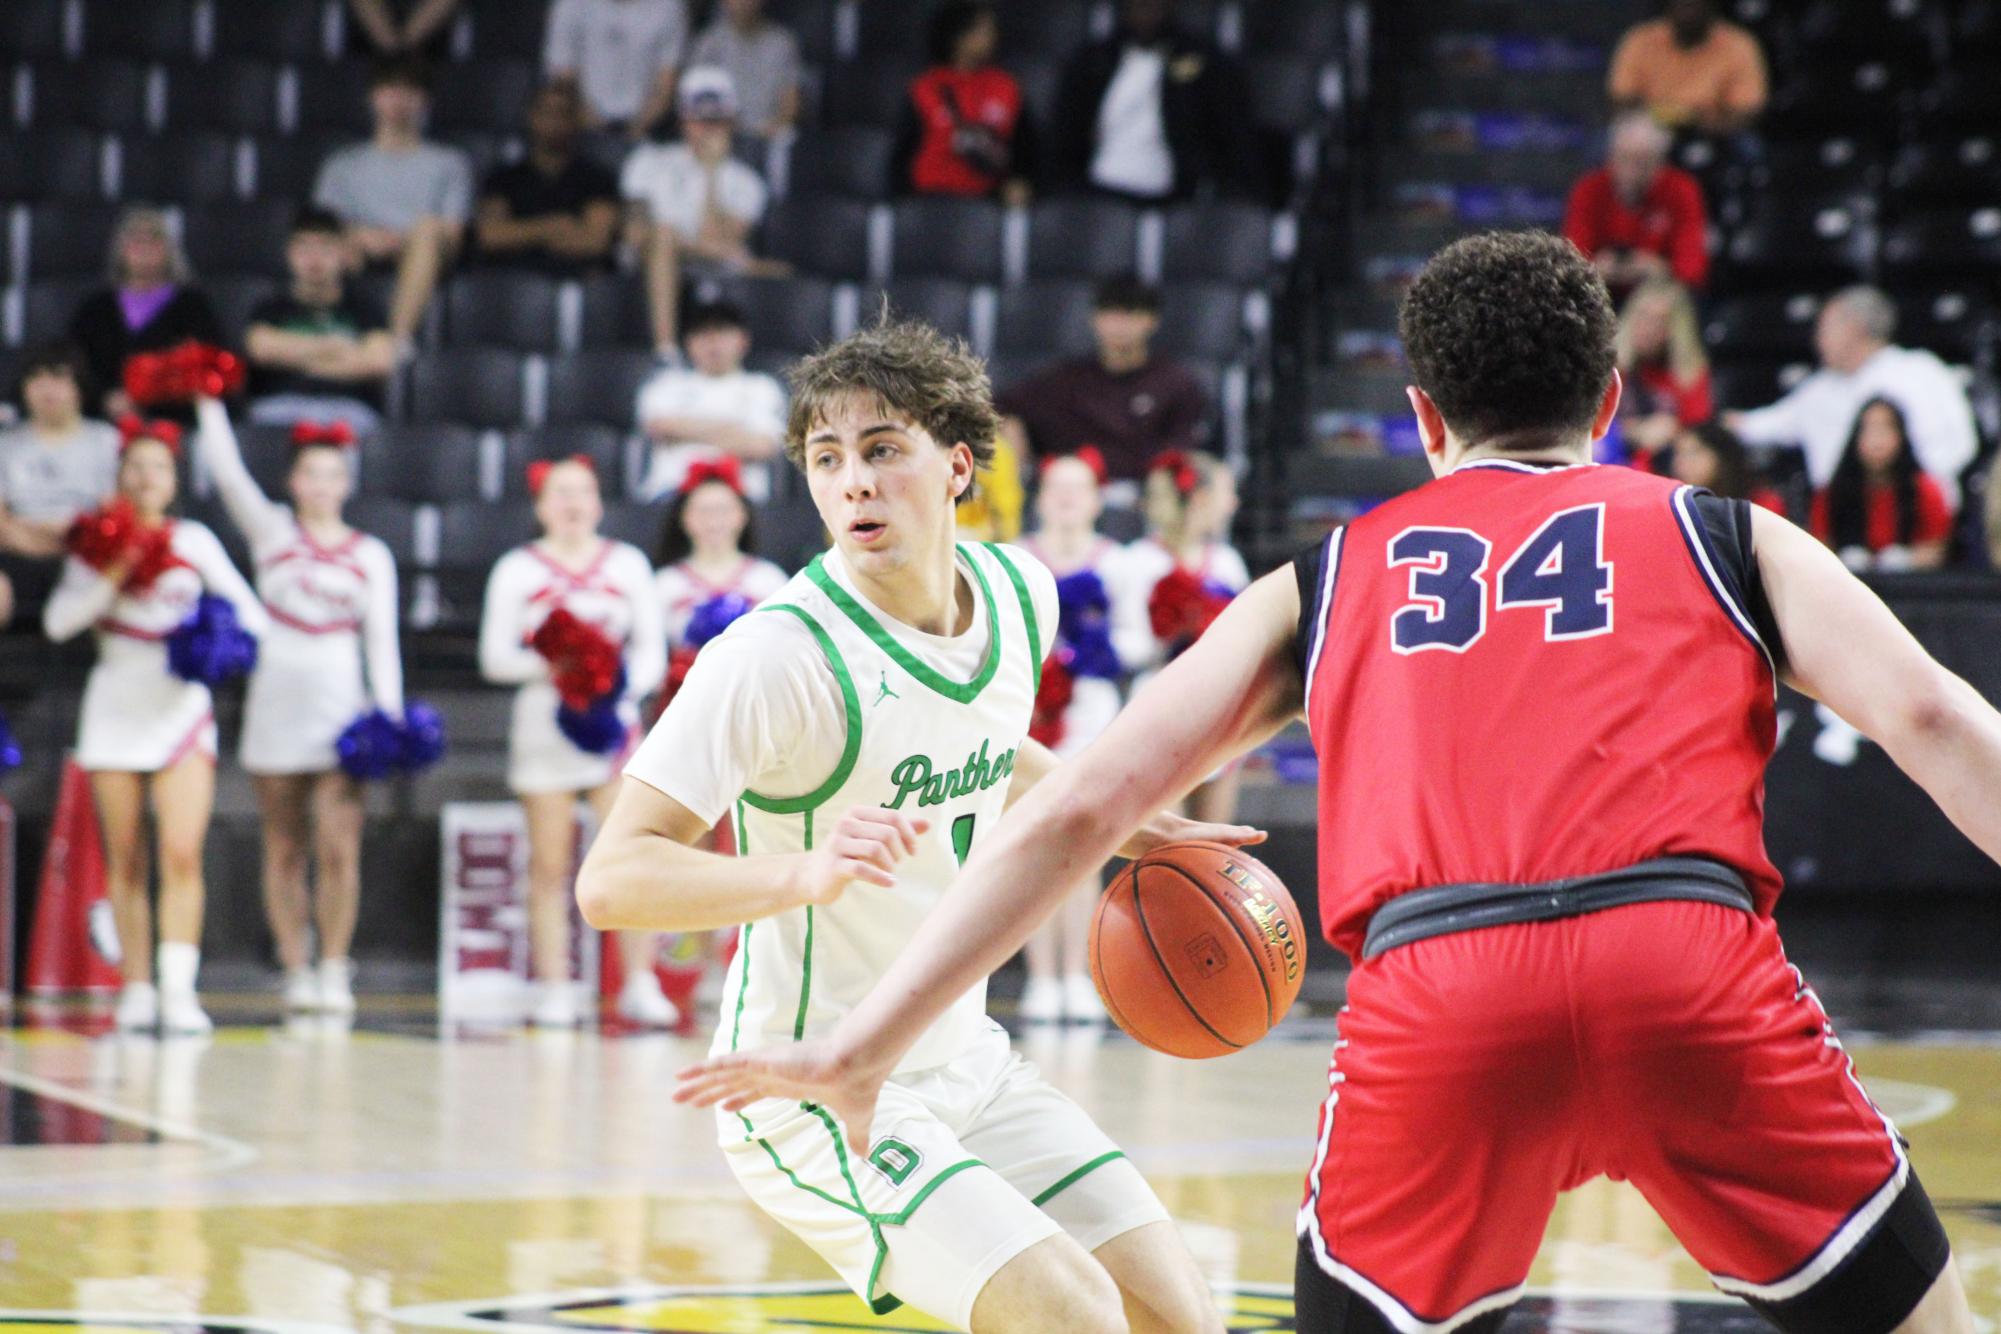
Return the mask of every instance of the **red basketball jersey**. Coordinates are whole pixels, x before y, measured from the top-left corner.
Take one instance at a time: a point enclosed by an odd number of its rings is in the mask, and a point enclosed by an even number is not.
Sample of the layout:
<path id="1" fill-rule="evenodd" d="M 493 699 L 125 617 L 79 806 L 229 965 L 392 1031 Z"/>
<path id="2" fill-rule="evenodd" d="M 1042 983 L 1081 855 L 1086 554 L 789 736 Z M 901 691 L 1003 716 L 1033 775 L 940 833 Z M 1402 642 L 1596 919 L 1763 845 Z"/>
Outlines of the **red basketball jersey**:
<path id="1" fill-rule="evenodd" d="M 1370 915 L 1393 895 L 1433 885 L 1473 882 L 1533 883 L 1609 871 L 1664 855 L 1708 856 L 1740 871 L 1767 916 L 1782 886 L 1762 839 L 1763 769 L 1775 743 L 1774 670 L 1750 610 L 1748 516 L 1734 540 L 1711 533 L 1703 512 L 1724 503 L 1667 479 L 1629 469 L 1480 460 L 1375 509 L 1329 538 L 1305 613 L 1306 714 L 1320 761 L 1319 846 L 1322 924 L 1330 942 L 1358 959 Z"/>

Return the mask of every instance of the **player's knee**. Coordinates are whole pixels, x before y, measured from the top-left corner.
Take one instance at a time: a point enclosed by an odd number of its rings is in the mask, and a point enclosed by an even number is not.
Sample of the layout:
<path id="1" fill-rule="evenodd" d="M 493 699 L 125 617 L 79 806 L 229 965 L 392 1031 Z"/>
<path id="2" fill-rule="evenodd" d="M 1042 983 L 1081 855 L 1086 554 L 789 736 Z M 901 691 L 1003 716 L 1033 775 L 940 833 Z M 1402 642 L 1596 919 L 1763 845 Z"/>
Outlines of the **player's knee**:
<path id="1" fill-rule="evenodd" d="M 1059 1234 L 1023 1252 L 992 1278 L 975 1303 L 970 1324 L 973 1334 L 1035 1334 L 1060 1328 L 1068 1334 L 1130 1334 L 1120 1289 L 1106 1270 L 1066 1236 Z"/>
<path id="2" fill-rule="evenodd" d="M 198 839 L 163 839 L 160 851 L 162 878 L 178 882 L 199 879 L 202 868 L 202 845 Z"/>

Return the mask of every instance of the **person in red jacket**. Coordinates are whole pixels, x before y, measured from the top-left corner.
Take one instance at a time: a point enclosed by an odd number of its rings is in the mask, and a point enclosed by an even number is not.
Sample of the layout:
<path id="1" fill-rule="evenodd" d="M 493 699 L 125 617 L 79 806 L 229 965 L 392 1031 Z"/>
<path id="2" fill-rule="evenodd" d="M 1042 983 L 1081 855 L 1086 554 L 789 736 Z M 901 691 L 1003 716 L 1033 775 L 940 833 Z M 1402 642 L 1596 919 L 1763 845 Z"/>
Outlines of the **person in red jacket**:
<path id="1" fill-rule="evenodd" d="M 999 197 L 1011 206 L 1027 203 L 1034 145 L 1033 130 L 1018 80 L 993 63 L 1000 28 L 992 5 L 974 0 L 950 0 L 933 15 L 930 37 L 932 66 L 912 80 L 893 160 L 896 191 L 966 197 Z"/>
<path id="2" fill-rule="evenodd" d="M 1670 134 L 1642 111 L 1621 116 L 1613 122 L 1607 164 L 1584 175 L 1571 190 L 1562 231 L 1594 264 L 1618 301 L 1645 280 L 1669 277 L 1692 289 L 1701 289 L 1708 275 L 1706 207 L 1700 186 L 1692 175 L 1666 163 Z"/>
<path id="3" fill-rule="evenodd" d="M 1809 521 L 1810 531 L 1838 553 L 1853 569 L 1936 569 L 1944 563 L 1955 514 L 1937 482 L 1920 469 L 1911 450 L 1903 412 L 1887 398 L 1876 397 L 1863 406 L 1830 484 L 1814 494 Z"/>

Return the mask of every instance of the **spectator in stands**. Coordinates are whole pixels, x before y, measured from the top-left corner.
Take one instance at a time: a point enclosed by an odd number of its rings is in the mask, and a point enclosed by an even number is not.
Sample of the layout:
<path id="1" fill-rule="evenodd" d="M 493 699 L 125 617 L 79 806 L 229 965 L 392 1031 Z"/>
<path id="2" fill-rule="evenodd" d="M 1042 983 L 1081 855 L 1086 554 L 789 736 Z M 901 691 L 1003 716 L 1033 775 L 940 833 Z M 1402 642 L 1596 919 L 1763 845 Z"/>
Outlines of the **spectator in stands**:
<path id="1" fill-rule="evenodd" d="M 677 77 L 688 35 L 688 12 L 683 0 L 555 0 L 549 13 L 544 52 L 544 71 L 553 78 L 574 82 L 582 94 L 586 123 L 593 129 L 626 135 L 634 142 L 643 141 L 673 108 Z"/>
<path id="2" fill-rule="evenodd" d="M 1670 278 L 1692 289 L 1700 289 L 1708 276 L 1706 208 L 1700 186 L 1692 175 L 1667 163 L 1670 135 L 1644 113 L 1627 113 L 1612 123 L 1607 164 L 1586 174 L 1573 186 L 1566 207 L 1562 232 L 1592 261 L 1618 301 L 1646 281 Z"/>
<path id="3" fill-rule="evenodd" d="M 1624 443 L 1642 467 L 1684 428 L 1707 421 L 1713 413 L 1710 369 L 1687 290 L 1671 280 L 1659 279 L 1642 284 L 1627 300 L 1622 310 L 1616 344 L 1617 364 L 1624 381 L 1620 421 Z"/>
<path id="4" fill-rule="evenodd" d="M 1131 274 L 1106 280 L 1097 288 L 1092 324 L 1096 355 L 1058 363 L 1003 393 L 999 403 L 1019 457 L 1054 457 L 1093 444 L 1103 453 L 1111 479 L 1135 482 L 1144 477 L 1148 461 L 1164 450 L 1198 448 L 1206 436 L 1212 406 L 1197 379 L 1176 361 L 1152 355 L 1150 342 L 1159 325 L 1159 291 Z"/>
<path id="5" fill-rule="evenodd" d="M 1768 95 L 1765 63 L 1756 38 L 1744 28 L 1717 17 L 1715 0 L 1668 0 L 1663 17 L 1636 25 L 1625 34 L 1615 51 L 1608 78 L 1608 95 L 1617 110 L 1644 110 L 1661 123 L 1678 129 L 1713 135 L 1733 133 L 1747 128 L 1763 110 Z"/>
<path id="6" fill-rule="evenodd" d="M 1930 351 L 1892 346 L 1897 309 L 1883 291 L 1856 285 L 1836 293 L 1822 308 L 1814 332 L 1821 368 L 1776 403 L 1754 411 L 1726 413 L 1724 421 L 1749 444 L 1795 444 L 1803 450 L 1809 479 L 1816 488 L 1828 486 L 1845 451 L 1863 404 L 1881 397 L 1896 405 L 1903 415 L 1910 449 L 1919 467 L 1937 483 L 1950 509 L 1957 509 L 1960 497 L 1959 476 L 1977 454 L 1977 432 L 1966 390 L 1954 372 Z"/>
<path id="7" fill-rule="evenodd" d="M 295 222 L 285 253 L 292 280 L 288 291 L 260 303 L 251 313 L 247 334 L 251 420 L 268 425 L 340 419 L 362 434 L 378 425 L 384 382 L 396 366 L 396 347 L 378 308 L 344 284 L 346 252 L 341 219 L 324 210 L 306 208 Z"/>
<path id="8" fill-rule="evenodd" d="M 531 268 L 560 277 L 575 277 L 609 264 L 619 222 L 620 204 L 617 180 L 608 169 L 579 153 L 581 106 L 574 85 L 557 82 L 541 87 L 527 111 L 527 151 L 520 160 L 492 169 L 480 188 L 474 226 L 474 245 L 480 258 L 490 263 Z"/>
<path id="9" fill-rule="evenodd" d="M 82 353 L 70 344 L 50 343 L 25 353 L 18 389 L 26 410 L 26 421 L 0 432 L 0 626 L 7 624 L 17 607 L 37 617 L 60 571 L 67 530 L 76 516 L 98 505 L 115 491 L 120 437 L 109 424 L 83 417 L 86 363 Z"/>
<path id="10" fill-rule="evenodd" d="M 767 139 L 790 133 L 799 116 L 801 93 L 801 60 L 797 41 L 791 31 L 764 15 L 764 0 L 721 0 L 715 17 L 697 38 L 688 57 L 688 65 L 720 68 L 730 75 L 739 99 L 739 132 Z"/>
<path id="11" fill-rule="evenodd" d="M 649 500 L 679 491 L 691 465 L 730 457 L 740 461 L 743 492 L 755 503 L 769 499 L 770 477 L 765 461 L 779 454 L 784 437 L 786 405 L 785 391 L 772 376 L 742 368 L 751 343 L 744 316 L 733 306 L 720 302 L 692 307 L 685 323 L 686 367 L 663 367 L 641 389 L 636 407 L 640 429 L 652 443 L 651 463 L 640 491 Z"/>
<path id="12" fill-rule="evenodd" d="M 1666 473 L 1686 485 L 1702 487 L 1725 499 L 1745 499 L 1782 516 L 1788 512 L 1783 496 L 1755 476 L 1742 441 L 1718 422 L 1711 421 L 1678 431 L 1666 456 Z"/>
<path id="13" fill-rule="evenodd" d="M 913 79 L 901 114 L 892 168 L 895 191 L 968 197 L 1000 197 L 1012 207 L 1027 204 L 1034 165 L 1034 132 L 1018 80 L 994 63 L 1000 29 L 994 8 L 983 0 L 948 0 L 933 16 L 930 34 L 931 67 Z"/>
<path id="14" fill-rule="evenodd" d="M 370 141 L 338 150 L 322 165 L 314 188 L 313 203 L 341 218 L 349 240 L 362 266 L 396 274 L 389 326 L 400 347 L 407 347 L 443 272 L 459 249 L 472 204 L 472 167 L 464 152 L 422 138 L 428 103 L 428 71 L 409 59 L 390 59 L 377 64 L 369 90 L 376 131 Z"/>
<path id="15" fill-rule="evenodd" d="M 1109 37 L 1083 46 L 1066 64 L 1051 135 L 1052 173 L 1058 181 L 1149 204 L 1202 191 L 1251 189 L 1256 155 L 1251 141 L 1248 94 L 1241 68 L 1206 38 L 1183 30 L 1170 21 L 1168 0 L 1122 0 L 1117 28 Z"/>
<path id="16" fill-rule="evenodd" d="M 442 60 L 447 54 L 451 23 L 463 0 L 348 0 L 348 9 L 357 30 L 375 55 L 382 57 L 400 56 Z"/>
<path id="17" fill-rule="evenodd" d="M 1877 397 L 1863 404 L 1831 481 L 1814 495 L 1808 527 L 1852 568 L 1888 570 L 1935 569 L 1944 563 L 1954 515 L 1938 483 L 1919 468 L 1902 411 L 1887 398 Z"/>
<path id="18" fill-rule="evenodd" d="M 190 268 L 162 210 L 142 205 L 124 209 L 113 232 L 107 266 L 109 285 L 85 298 L 72 316 L 67 336 L 83 353 L 87 378 L 102 394 L 98 405 L 108 418 L 122 415 L 133 407 L 123 388 L 123 367 L 132 354 L 167 348 L 191 339 L 219 345 L 223 338 L 221 325 L 206 295 L 192 283 Z"/>
<path id="19" fill-rule="evenodd" d="M 675 359 L 681 272 L 685 268 L 697 273 L 783 276 L 789 267 L 753 256 L 747 238 L 767 207 L 768 191 L 758 172 L 729 153 L 738 105 L 730 75 L 713 67 L 694 67 L 684 72 L 679 96 L 683 142 L 640 146 L 628 157 L 621 175 L 620 192 L 628 202 L 628 241 L 642 256 L 657 351 L 667 360 Z"/>

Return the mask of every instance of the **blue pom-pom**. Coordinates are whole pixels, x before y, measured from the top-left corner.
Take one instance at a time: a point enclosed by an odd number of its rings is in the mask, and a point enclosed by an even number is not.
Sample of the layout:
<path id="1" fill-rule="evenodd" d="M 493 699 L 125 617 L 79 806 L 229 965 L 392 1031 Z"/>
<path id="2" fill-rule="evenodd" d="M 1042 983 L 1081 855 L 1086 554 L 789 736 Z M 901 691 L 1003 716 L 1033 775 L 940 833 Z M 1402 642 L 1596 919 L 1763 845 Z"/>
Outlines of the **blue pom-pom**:
<path id="1" fill-rule="evenodd" d="M 396 722 L 381 710 L 375 709 L 363 714 L 347 727 L 336 740 L 336 753 L 342 769 L 356 780 L 371 781 L 386 777 L 396 769 L 403 750 L 401 730 Z"/>
<path id="2" fill-rule="evenodd" d="M 752 609 L 751 603 L 739 594 L 725 593 L 713 597 L 700 604 L 691 614 L 684 636 L 684 644 L 697 650 L 719 635 L 737 619 Z"/>
<path id="3" fill-rule="evenodd" d="M 11 770 L 22 764 L 22 754 L 9 722 L 4 715 L 0 715 L 0 772 Z"/>
<path id="4" fill-rule="evenodd" d="M 1064 630 L 1063 639 L 1069 650 L 1068 668 L 1073 676 L 1115 680 L 1121 675 L 1122 665 L 1114 648 L 1108 623 L 1100 622 L 1081 626 L 1074 636 Z"/>
<path id="5" fill-rule="evenodd" d="M 578 711 L 558 706 L 556 717 L 558 728 L 573 745 L 590 754 L 604 755 L 616 752 L 624 743 L 627 733 L 626 722 L 619 716 L 616 694 L 603 698 L 584 711 Z"/>
<path id="6" fill-rule="evenodd" d="M 1057 584 L 1060 623 L 1066 625 L 1080 618 L 1086 619 L 1108 615 L 1110 608 L 1109 594 L 1096 570 L 1084 569 L 1059 578 Z"/>
<path id="7" fill-rule="evenodd" d="M 406 700 L 400 737 L 401 747 L 396 766 L 404 772 L 416 772 L 437 763 L 443 756 L 446 745 L 444 722 L 438 710 L 427 702 L 416 700 Z"/>
<path id="8" fill-rule="evenodd" d="M 227 599 L 204 593 L 187 619 L 166 638 L 170 671 L 182 679 L 213 686 L 250 673 L 257 661 L 257 640 L 239 625 L 233 605 Z"/>
<path id="9" fill-rule="evenodd" d="M 1124 670 L 1113 647 L 1109 625 L 1110 598 L 1097 571 L 1086 569 L 1057 579 L 1059 611 L 1059 639 L 1069 652 L 1068 667 L 1073 676 L 1116 679 Z"/>

